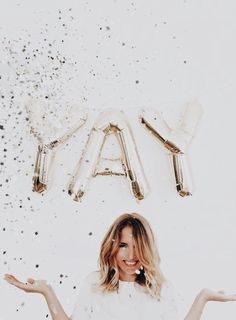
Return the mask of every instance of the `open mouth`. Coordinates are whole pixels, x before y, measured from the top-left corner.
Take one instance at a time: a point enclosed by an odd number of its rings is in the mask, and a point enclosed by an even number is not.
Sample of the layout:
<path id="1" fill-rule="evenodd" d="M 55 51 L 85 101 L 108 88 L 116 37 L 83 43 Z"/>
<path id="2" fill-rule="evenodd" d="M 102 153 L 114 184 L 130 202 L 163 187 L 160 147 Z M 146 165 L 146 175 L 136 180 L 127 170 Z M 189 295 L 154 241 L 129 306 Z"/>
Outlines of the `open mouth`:
<path id="1" fill-rule="evenodd" d="M 139 261 L 133 261 L 123 260 L 126 265 L 130 267 L 136 266 L 138 262 Z"/>

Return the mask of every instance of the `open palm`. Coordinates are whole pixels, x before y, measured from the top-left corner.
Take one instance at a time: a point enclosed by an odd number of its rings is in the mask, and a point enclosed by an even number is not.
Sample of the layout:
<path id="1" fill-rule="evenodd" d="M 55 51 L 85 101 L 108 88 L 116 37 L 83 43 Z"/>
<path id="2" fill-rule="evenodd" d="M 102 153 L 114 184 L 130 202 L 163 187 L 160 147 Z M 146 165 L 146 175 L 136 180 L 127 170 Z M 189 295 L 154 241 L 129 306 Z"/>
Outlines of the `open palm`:
<path id="1" fill-rule="evenodd" d="M 217 301 L 221 302 L 236 301 L 236 294 L 230 294 L 232 295 L 226 294 L 222 291 L 215 291 L 208 289 L 204 289 L 203 288 L 202 293 L 206 298 L 207 301 Z"/>
<path id="2" fill-rule="evenodd" d="M 37 293 L 44 293 L 45 291 L 48 287 L 46 280 L 35 280 L 31 278 L 29 278 L 27 279 L 27 283 L 24 283 L 18 280 L 17 278 L 10 274 L 5 274 L 4 278 L 9 284 L 13 285 L 18 288 L 26 292 Z"/>

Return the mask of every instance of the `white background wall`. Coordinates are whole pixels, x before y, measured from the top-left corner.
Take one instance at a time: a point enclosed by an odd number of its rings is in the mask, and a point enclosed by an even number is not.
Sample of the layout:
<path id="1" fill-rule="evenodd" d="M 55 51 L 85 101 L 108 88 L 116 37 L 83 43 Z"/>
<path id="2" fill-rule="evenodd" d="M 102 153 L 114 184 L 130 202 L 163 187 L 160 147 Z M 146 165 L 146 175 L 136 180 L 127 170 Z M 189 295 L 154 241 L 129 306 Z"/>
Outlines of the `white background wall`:
<path id="1" fill-rule="evenodd" d="M 142 214 L 149 220 L 155 231 L 162 260 L 162 269 L 175 286 L 178 293 L 179 313 L 183 317 L 197 292 L 204 286 L 236 293 L 236 282 L 235 183 L 236 179 L 234 142 L 235 132 L 235 89 L 236 84 L 235 67 L 235 1 L 190 0 L 162 1 L 71 1 L 1 1 L 0 22 L 1 56 L 0 67 L 1 113 L 1 178 L 0 247 L 0 278 L 6 273 L 12 273 L 24 281 L 30 276 L 47 280 L 52 284 L 68 314 L 72 311 L 80 280 L 89 272 L 96 269 L 100 242 L 108 226 L 120 213 L 136 211 Z M 150 186 L 150 192 L 146 199 L 137 203 L 130 193 L 124 179 L 112 177 L 93 179 L 81 203 L 74 202 L 67 194 L 66 189 L 69 178 L 80 156 L 93 120 L 98 112 L 108 107 L 124 109 L 134 133 L 141 160 Z M 24 106 L 28 98 L 28 93 L 35 97 L 48 95 L 52 104 L 76 103 L 89 109 L 89 122 L 57 153 L 53 182 L 49 191 L 44 196 L 31 192 L 34 159 L 37 145 L 36 139 L 30 134 Z M 195 187 L 193 197 L 181 198 L 175 192 L 167 156 L 160 146 L 137 122 L 138 108 L 154 107 L 159 109 L 167 122 L 173 125 L 179 120 L 184 104 L 193 99 L 197 99 L 203 107 L 204 113 L 189 151 L 192 173 Z M 0 320 L 45 319 L 48 312 L 42 297 L 21 292 L 0 279 Z M 211 303 L 206 308 L 203 319 L 235 319 L 236 304 Z M 66 58 L 64 65 L 55 61 L 58 54 Z M 40 60 L 33 59 L 33 50 L 38 49 Z M 58 63 L 58 78 L 52 73 Z M 21 74 L 17 81 L 16 76 L 17 69 Z M 34 87 L 37 83 L 42 86 L 38 89 Z"/>

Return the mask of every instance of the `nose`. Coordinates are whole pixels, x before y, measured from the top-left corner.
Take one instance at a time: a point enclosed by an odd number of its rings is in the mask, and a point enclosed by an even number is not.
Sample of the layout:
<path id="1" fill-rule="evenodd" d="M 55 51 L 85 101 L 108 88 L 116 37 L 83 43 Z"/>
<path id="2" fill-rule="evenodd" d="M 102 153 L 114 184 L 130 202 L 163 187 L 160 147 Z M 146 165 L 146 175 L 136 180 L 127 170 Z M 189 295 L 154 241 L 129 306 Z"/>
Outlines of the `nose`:
<path id="1" fill-rule="evenodd" d="M 135 258 L 135 248 L 131 246 L 130 248 L 129 246 L 129 249 L 127 253 L 127 258 L 130 260 L 134 260 Z"/>

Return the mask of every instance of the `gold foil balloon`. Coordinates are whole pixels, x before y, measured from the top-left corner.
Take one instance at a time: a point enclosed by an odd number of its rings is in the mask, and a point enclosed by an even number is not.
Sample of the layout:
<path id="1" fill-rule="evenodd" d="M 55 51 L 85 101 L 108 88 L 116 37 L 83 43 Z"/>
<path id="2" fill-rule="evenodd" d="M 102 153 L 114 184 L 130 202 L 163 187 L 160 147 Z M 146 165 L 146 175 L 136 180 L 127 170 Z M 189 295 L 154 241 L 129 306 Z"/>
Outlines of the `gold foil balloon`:
<path id="1" fill-rule="evenodd" d="M 86 121 L 87 117 L 86 111 L 81 109 L 76 106 L 67 106 L 58 108 L 55 104 L 49 101 L 34 99 L 29 102 L 26 107 L 31 128 L 31 132 L 38 139 L 38 145 L 33 178 L 33 191 L 40 193 L 48 189 L 48 186 L 51 179 L 51 174 L 53 161 L 57 147 L 61 146 L 65 142 L 78 130 L 81 128 Z"/>
<path id="2" fill-rule="evenodd" d="M 171 164 L 173 169 L 176 187 L 178 194 L 183 197 L 188 196 L 192 194 L 192 186 L 187 156 L 187 149 L 190 142 L 193 136 L 198 122 L 202 113 L 202 109 L 200 105 L 196 103 L 192 103 L 187 105 L 185 112 L 179 125 L 175 128 L 170 128 L 159 113 L 155 110 L 144 110 L 140 117 L 140 121 L 151 134 L 161 143 L 163 147 L 169 151 L 171 159 Z"/>
<path id="3" fill-rule="evenodd" d="M 79 201 L 84 194 L 90 179 L 98 175 L 112 175 L 125 176 L 128 180 L 131 191 L 133 193 L 134 197 L 140 200 L 144 198 L 148 191 L 146 180 L 132 133 L 123 113 L 115 110 L 107 110 L 99 115 L 92 129 L 84 152 L 77 166 L 73 177 L 69 184 L 68 192 L 75 201 Z M 103 148 L 107 138 L 112 134 L 115 136 L 118 142 L 120 150 L 120 158 L 116 159 L 102 158 L 101 156 Z"/>

